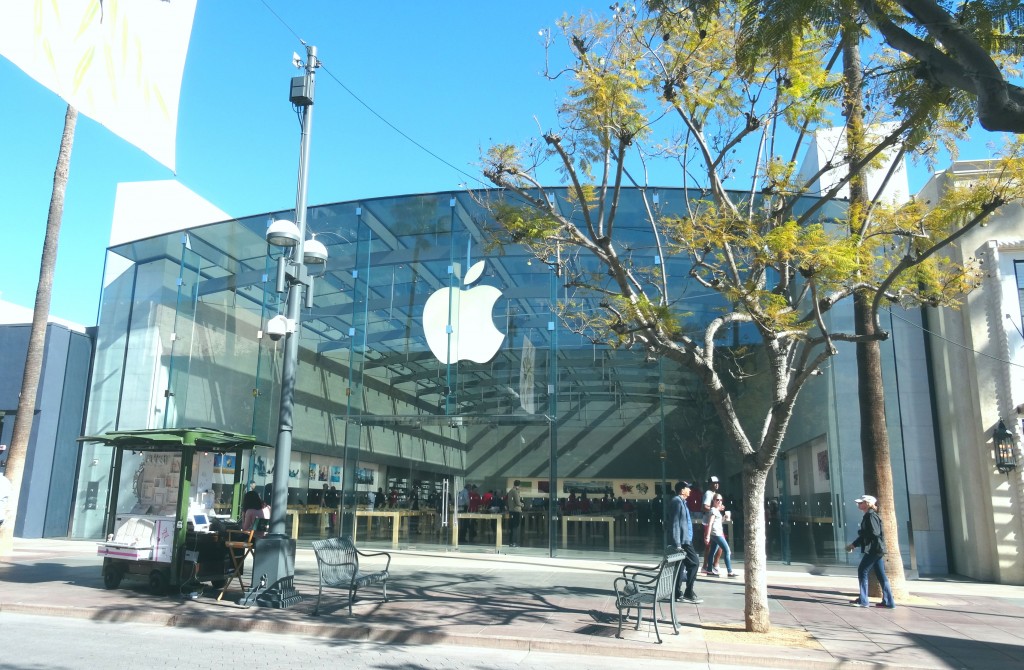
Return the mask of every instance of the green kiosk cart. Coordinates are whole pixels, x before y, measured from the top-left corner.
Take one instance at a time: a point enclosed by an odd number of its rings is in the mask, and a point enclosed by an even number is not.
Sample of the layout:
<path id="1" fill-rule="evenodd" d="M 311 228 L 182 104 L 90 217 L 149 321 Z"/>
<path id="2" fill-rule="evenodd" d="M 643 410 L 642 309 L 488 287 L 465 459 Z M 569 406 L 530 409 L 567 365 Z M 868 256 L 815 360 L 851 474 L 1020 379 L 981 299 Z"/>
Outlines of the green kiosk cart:
<path id="1" fill-rule="evenodd" d="M 98 436 L 78 437 L 79 442 L 97 442 L 114 447 L 112 484 L 106 510 L 105 541 L 98 543 L 97 554 L 103 556 L 103 577 L 106 588 L 117 588 L 126 575 L 147 580 L 152 592 L 162 594 L 170 587 L 184 587 L 208 582 L 221 589 L 238 570 L 226 542 L 230 533 L 236 530 L 241 498 L 240 467 L 242 451 L 257 446 L 269 446 L 252 436 L 206 428 L 115 430 Z M 221 480 L 216 492 L 211 482 Z M 133 496 L 132 501 L 121 498 L 125 494 Z M 130 478 L 122 478 L 122 472 L 131 473 Z M 218 507 L 227 514 L 216 514 Z"/>

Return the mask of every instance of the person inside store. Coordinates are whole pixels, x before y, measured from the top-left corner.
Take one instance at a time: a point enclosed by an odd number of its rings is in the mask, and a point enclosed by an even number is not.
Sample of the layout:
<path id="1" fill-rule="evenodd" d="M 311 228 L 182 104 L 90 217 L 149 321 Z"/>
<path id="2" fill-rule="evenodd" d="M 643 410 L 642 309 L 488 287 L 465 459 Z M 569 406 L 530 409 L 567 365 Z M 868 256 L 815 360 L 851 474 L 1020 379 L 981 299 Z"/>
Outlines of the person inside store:
<path id="1" fill-rule="evenodd" d="M 457 510 L 459 514 L 468 513 L 469 507 L 471 484 L 466 483 L 462 489 L 458 492 L 456 499 Z M 460 520 L 458 522 L 458 538 L 460 543 L 466 542 L 472 539 L 470 536 L 474 530 L 469 520 Z"/>
<path id="2" fill-rule="evenodd" d="M 331 485 L 328 489 L 326 484 L 323 499 L 323 506 L 330 510 L 328 530 L 333 534 L 337 519 L 337 512 L 340 501 L 340 496 L 335 486 Z"/>
<path id="3" fill-rule="evenodd" d="M 884 535 L 880 518 L 877 512 L 877 499 L 873 496 L 865 494 L 855 501 L 863 515 L 858 532 L 858 537 L 845 547 L 849 553 L 857 547 L 861 548 L 862 558 L 858 566 L 859 597 L 850 603 L 856 607 L 870 607 L 868 593 L 869 573 L 873 570 L 882 589 L 882 600 L 875 607 L 895 608 L 895 601 L 884 568 L 884 558 L 886 551 Z"/>
<path id="4" fill-rule="evenodd" d="M 691 516 L 687 504 L 687 499 L 691 494 L 692 484 L 686 481 L 680 481 L 675 484 L 674 490 L 676 494 L 670 502 L 668 521 L 672 543 L 671 548 L 684 554 L 675 582 L 675 600 L 696 605 L 703 602 L 696 594 L 693 589 L 700 563 L 700 558 L 693 546 L 693 528 Z M 681 588 L 685 578 L 685 591 Z"/>
<path id="5" fill-rule="evenodd" d="M 522 539 L 523 503 L 520 488 L 521 483 L 520 480 L 514 480 L 513 487 L 508 491 L 507 500 L 509 515 L 509 547 L 515 547 L 520 546 Z"/>

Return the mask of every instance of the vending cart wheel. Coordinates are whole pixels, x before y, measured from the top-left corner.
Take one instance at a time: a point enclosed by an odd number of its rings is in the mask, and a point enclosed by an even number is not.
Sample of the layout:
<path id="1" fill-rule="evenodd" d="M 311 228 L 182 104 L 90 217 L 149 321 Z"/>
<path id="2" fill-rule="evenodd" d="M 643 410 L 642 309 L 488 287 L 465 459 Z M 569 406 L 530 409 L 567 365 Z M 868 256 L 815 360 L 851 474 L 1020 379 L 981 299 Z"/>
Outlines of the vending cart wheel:
<path id="1" fill-rule="evenodd" d="M 154 570 L 150 573 L 148 583 L 150 591 L 155 595 L 162 595 L 166 594 L 168 583 L 168 577 L 162 570 Z"/>
<path id="2" fill-rule="evenodd" d="M 107 566 L 103 571 L 103 582 L 106 589 L 115 589 L 119 587 L 124 575 L 124 571 L 114 566 Z"/>

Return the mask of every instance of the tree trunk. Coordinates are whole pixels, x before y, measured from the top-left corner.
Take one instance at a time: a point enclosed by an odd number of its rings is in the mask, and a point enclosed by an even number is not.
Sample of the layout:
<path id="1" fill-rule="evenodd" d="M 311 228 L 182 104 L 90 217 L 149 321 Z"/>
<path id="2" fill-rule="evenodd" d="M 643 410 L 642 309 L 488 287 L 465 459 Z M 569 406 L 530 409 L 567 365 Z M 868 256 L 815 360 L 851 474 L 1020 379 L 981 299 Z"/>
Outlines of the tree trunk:
<path id="1" fill-rule="evenodd" d="M 35 406 L 45 346 L 54 271 L 72 148 L 78 111 L 69 105 L 66 112 L 65 123 L 56 166 L 40 266 L 40 270 L 25 368 L 5 474 L 12 484 L 7 517 L 0 529 L 0 555 L 11 555 L 13 540 L 28 444 L 32 433 Z"/>
<path id="2" fill-rule="evenodd" d="M 744 507 L 743 511 L 744 525 L 744 533 L 745 629 L 750 632 L 767 633 L 771 630 L 768 602 L 766 562 L 767 564 L 764 499 L 767 471 L 757 470 L 751 459 L 745 459 L 743 467 Z"/>
<path id="3" fill-rule="evenodd" d="M 895 599 L 906 597 L 905 578 L 899 546 L 895 511 L 879 341 L 857 341 L 856 350 L 861 437 L 865 491 L 879 499 L 879 514 L 887 541 L 886 569 Z M 843 44 L 844 94 L 847 118 L 847 154 L 851 163 L 858 163 L 864 156 L 865 136 L 862 65 L 859 51 L 860 27 L 852 18 L 859 14 L 851 2 L 847 6 L 851 20 L 843 21 Z M 871 198 L 866 186 L 866 174 L 859 173 L 850 180 L 850 223 L 852 232 L 859 234 L 863 229 Z M 871 308 L 872 295 L 858 291 L 854 296 L 855 334 L 862 336 L 876 336 L 875 317 Z"/>
<path id="4" fill-rule="evenodd" d="M 890 451 L 885 414 L 885 402 L 880 349 L 878 340 L 857 343 L 858 394 L 860 407 L 861 448 L 862 452 L 865 492 L 878 497 L 878 511 L 886 541 L 885 569 L 895 599 L 903 599 L 907 596 L 906 581 L 899 544 L 898 524 L 896 519 Z M 870 308 L 871 296 L 856 294 L 854 304 L 856 334 L 875 334 L 875 320 Z M 881 589 L 873 582 L 872 590 Z"/>

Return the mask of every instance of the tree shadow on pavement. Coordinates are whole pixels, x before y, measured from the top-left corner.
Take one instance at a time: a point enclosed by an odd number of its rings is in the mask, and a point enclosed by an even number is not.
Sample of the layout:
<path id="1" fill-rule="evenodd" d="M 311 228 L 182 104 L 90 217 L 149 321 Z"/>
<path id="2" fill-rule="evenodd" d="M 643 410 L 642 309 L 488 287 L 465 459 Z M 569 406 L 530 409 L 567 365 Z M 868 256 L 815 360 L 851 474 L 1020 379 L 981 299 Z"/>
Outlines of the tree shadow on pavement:
<path id="1" fill-rule="evenodd" d="M 373 607 L 372 620 L 374 625 L 411 627 L 421 631 L 438 631 L 448 628 L 494 626 L 521 626 L 546 623 L 554 616 L 564 617 L 593 618 L 595 599 L 607 597 L 610 592 L 584 587 L 568 587 L 555 585 L 526 587 L 506 582 L 496 583 L 485 574 L 438 575 L 431 573 L 409 573 L 389 584 L 388 591 L 391 602 Z M 339 589 L 325 589 L 321 609 L 322 617 L 348 619 L 347 591 Z M 377 590 L 371 588 L 361 592 L 355 606 L 365 608 L 367 603 L 379 599 Z M 315 602 L 318 585 L 315 581 L 308 585 L 309 601 Z M 353 615 L 359 621 L 362 613 L 357 612 Z"/>
<path id="2" fill-rule="evenodd" d="M 803 587 L 777 586 L 769 586 L 769 598 L 775 600 L 783 602 L 797 602 L 822 603 L 834 601 L 838 603 L 847 604 L 852 597 L 856 597 L 856 582 L 847 590 L 843 590 Z"/>
<path id="3" fill-rule="evenodd" d="M 99 566 L 70 566 L 60 563 L 10 564 L 0 565 L 0 581 L 11 583 L 20 583 L 24 584 L 35 583 L 61 582 L 89 588 L 103 588 L 101 572 Z"/>

